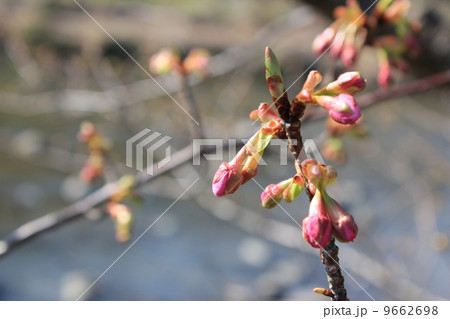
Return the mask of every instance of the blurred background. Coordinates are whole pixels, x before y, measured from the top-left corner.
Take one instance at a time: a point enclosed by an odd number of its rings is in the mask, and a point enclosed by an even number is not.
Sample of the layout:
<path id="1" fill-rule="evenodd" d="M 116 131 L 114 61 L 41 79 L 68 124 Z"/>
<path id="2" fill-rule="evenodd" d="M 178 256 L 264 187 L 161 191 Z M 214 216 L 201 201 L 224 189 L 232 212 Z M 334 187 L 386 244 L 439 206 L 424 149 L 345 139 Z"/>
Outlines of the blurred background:
<path id="1" fill-rule="evenodd" d="M 189 162 L 140 188 L 143 204 L 130 203 L 136 220 L 130 243 L 116 243 L 114 225 L 101 206 L 88 212 L 82 217 L 38 236 L 0 259 L 0 300 L 74 300 L 124 252 L 128 245 L 147 229 L 196 179 L 201 178 L 82 298 L 93 300 L 326 300 L 312 292 L 312 288 L 328 286 L 318 250 L 310 247 L 302 238 L 301 230 L 281 208 L 266 210 L 260 206 L 261 187 L 250 182 L 233 195 L 216 199 L 211 192 L 211 179 L 221 161 L 211 161 L 199 171 Z M 92 121 L 113 146 L 108 163 L 113 175 L 135 174 L 136 170 L 125 166 L 125 144 L 127 139 L 145 128 L 173 137 L 170 142 L 173 152 L 190 144 L 189 131 L 190 119 L 104 31 L 73 0 L 45 1 L 4 0 L 0 4 L 0 204 L 0 234 L 2 238 L 24 223 L 71 204 L 103 185 L 103 179 L 87 185 L 78 175 L 88 155 L 87 148 L 76 140 L 80 122 Z M 384 101 L 363 110 L 368 133 L 366 138 L 344 137 L 347 161 L 335 165 L 340 177 L 328 191 L 356 218 L 360 231 L 355 243 L 338 244 L 349 298 L 355 300 L 422 300 L 449 299 L 450 162 L 449 85 L 411 95 Z M 192 77 L 190 81 L 202 120 L 205 136 L 212 138 L 249 138 L 257 129 L 248 118 L 248 113 L 270 97 L 265 85 L 263 57 L 265 46 L 270 46 L 277 54 L 288 86 L 317 59 L 311 50 L 312 39 L 330 24 L 332 8 L 344 1 L 333 1 L 249 0 L 242 1 L 192 0 L 141 1 L 91 0 L 78 2 L 146 70 L 149 57 L 163 47 L 170 46 L 186 51 L 194 47 L 206 48 L 212 54 L 208 79 Z M 411 1 L 409 17 L 422 22 L 423 28 L 420 38 L 423 48 L 421 57 L 412 62 L 409 74 L 395 74 L 396 83 L 403 83 L 445 70 L 450 66 L 450 3 L 446 1 Z M 279 148 L 273 148 L 264 157 L 269 165 L 260 167 L 257 180 L 263 187 L 292 176 L 294 172 L 292 165 L 279 166 Z M 369 80 L 367 92 L 376 90 L 377 54 L 367 47 L 354 68 Z M 303 195 L 293 203 L 282 205 L 300 225 L 308 210 L 307 197 Z M 304 123 L 303 136 L 320 143 L 325 121 Z M 171 74 L 156 78 L 168 92 L 176 94 L 177 83 Z M 325 55 L 312 68 L 325 73 L 331 59 Z M 301 87 L 304 76 L 288 91 L 293 97 Z"/>

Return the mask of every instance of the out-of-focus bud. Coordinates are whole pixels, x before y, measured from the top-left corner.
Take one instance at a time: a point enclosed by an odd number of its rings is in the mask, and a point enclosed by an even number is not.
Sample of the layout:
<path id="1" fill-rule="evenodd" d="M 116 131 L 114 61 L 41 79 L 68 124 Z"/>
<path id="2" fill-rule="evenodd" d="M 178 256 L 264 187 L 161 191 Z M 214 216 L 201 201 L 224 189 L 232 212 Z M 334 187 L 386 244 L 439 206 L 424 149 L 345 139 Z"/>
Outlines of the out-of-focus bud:
<path id="1" fill-rule="evenodd" d="M 309 215 L 303 220 L 302 226 L 303 232 L 303 236 L 308 243 L 314 248 L 322 248 L 326 246 L 330 243 L 332 235 L 332 225 L 330 220 L 327 214 L 326 206 L 320 191 L 316 190 L 316 192 L 313 198 L 310 203 L 309 211 Z"/>
<path id="2" fill-rule="evenodd" d="M 405 16 L 408 10 L 410 5 L 409 1 L 405 0 L 395 0 L 386 8 L 383 14 L 383 18 L 387 21 L 390 22 L 394 22 L 401 18 Z"/>
<path id="3" fill-rule="evenodd" d="M 360 74 L 359 72 L 347 72 L 340 75 L 338 79 L 330 83 L 323 89 L 317 92 L 319 94 L 330 95 L 347 94 L 354 95 L 362 91 L 366 88 L 367 82 Z"/>
<path id="4" fill-rule="evenodd" d="M 356 237 L 358 232 L 358 227 L 352 215 L 346 213 L 343 209 L 335 200 L 325 193 L 324 195 L 329 217 L 331 218 L 333 229 L 333 234 L 339 241 L 344 242 L 349 242 L 353 241 Z"/>
<path id="5" fill-rule="evenodd" d="M 219 197 L 234 193 L 237 189 L 242 183 L 244 178 L 238 170 L 236 165 L 231 165 L 228 163 L 222 163 L 221 165 L 215 174 L 213 181 L 212 188 L 214 195 Z"/>
<path id="6" fill-rule="evenodd" d="M 183 68 L 186 73 L 197 73 L 201 75 L 206 75 L 206 71 L 210 60 L 210 55 L 208 51 L 203 49 L 192 49 L 187 56 L 183 61 Z"/>
<path id="7" fill-rule="evenodd" d="M 339 137 L 328 137 L 324 142 L 320 150 L 325 159 L 337 163 L 341 163 L 345 162 L 346 158 L 346 155 L 344 149 L 344 145 L 342 139 Z"/>
<path id="8" fill-rule="evenodd" d="M 353 66 L 358 55 L 358 51 L 354 45 L 344 45 L 340 57 L 340 59 L 344 67 L 348 68 Z"/>
<path id="9" fill-rule="evenodd" d="M 112 202 L 107 205 L 107 210 L 115 224 L 116 232 L 116 240 L 119 242 L 125 242 L 129 240 L 131 235 L 131 229 L 133 222 L 133 215 L 131 211 L 128 206 L 118 203 Z"/>
<path id="10" fill-rule="evenodd" d="M 155 74 L 161 75 L 169 72 L 179 67 L 180 61 L 180 57 L 178 53 L 174 49 L 168 48 L 164 48 L 155 54 L 150 58 L 149 67 L 151 72 Z"/>
<path id="11" fill-rule="evenodd" d="M 80 130 L 77 137 L 80 142 L 84 142 L 84 143 L 88 142 L 91 138 L 98 134 L 98 132 L 94 124 L 90 122 L 83 122 L 80 127 Z"/>
<path id="12" fill-rule="evenodd" d="M 314 39 L 312 46 L 313 52 L 318 55 L 321 54 L 326 51 L 329 46 L 331 45 L 336 34 L 336 30 L 332 27 L 328 27 Z"/>
<path id="13" fill-rule="evenodd" d="M 132 187 L 135 185 L 136 181 L 134 176 L 132 175 L 125 175 L 120 178 L 118 182 L 118 186 L 116 192 L 110 197 L 110 201 L 113 202 L 119 202 L 131 196 L 132 194 Z"/>
<path id="14" fill-rule="evenodd" d="M 385 88 L 387 88 L 392 80 L 391 68 L 389 64 L 390 63 L 383 63 L 379 68 L 378 72 L 377 81 L 380 87 Z"/>
<path id="15" fill-rule="evenodd" d="M 271 184 L 267 186 L 261 194 L 261 203 L 264 208 L 272 208 L 278 205 L 283 197 L 283 193 L 289 185 L 291 182 L 290 180 L 286 180 L 276 184 Z"/>
<path id="16" fill-rule="evenodd" d="M 329 115 L 337 122 L 343 124 L 355 124 L 356 122 L 361 116 L 360 110 L 355 100 L 352 95 L 346 94 L 341 94 L 335 97 L 333 96 L 325 96 L 327 95 L 320 96 L 312 95 L 315 102 L 324 107 L 329 111 Z"/>
<path id="17" fill-rule="evenodd" d="M 345 32 L 343 31 L 339 31 L 338 33 L 337 31 L 336 37 L 329 51 L 331 57 L 335 58 L 335 59 L 339 58 L 343 49 L 345 40 Z"/>
<path id="18" fill-rule="evenodd" d="M 80 179 L 84 181 L 89 183 L 96 179 L 102 175 L 104 170 L 104 160 L 102 156 L 97 154 L 91 154 L 88 159 L 86 163 L 80 172 Z"/>
<path id="19" fill-rule="evenodd" d="M 250 115 L 250 119 L 257 121 L 258 120 L 264 123 L 266 123 L 270 121 L 275 121 L 279 119 L 281 119 L 280 118 L 277 113 L 274 109 L 272 109 L 271 105 L 267 103 L 261 103 L 258 108 L 258 109 L 251 112 Z"/>

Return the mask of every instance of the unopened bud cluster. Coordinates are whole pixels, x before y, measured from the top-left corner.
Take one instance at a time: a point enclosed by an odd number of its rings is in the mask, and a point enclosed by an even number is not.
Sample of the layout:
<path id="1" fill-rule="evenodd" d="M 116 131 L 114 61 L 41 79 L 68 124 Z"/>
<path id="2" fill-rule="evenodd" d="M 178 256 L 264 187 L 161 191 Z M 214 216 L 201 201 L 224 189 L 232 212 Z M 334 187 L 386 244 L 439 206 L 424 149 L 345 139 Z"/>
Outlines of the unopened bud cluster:
<path id="1" fill-rule="evenodd" d="M 364 13 L 356 0 L 347 0 L 346 6 L 339 6 L 334 11 L 335 21 L 320 34 L 315 39 L 312 46 L 315 53 L 319 55 L 329 51 L 330 56 L 341 61 L 344 67 L 348 68 L 353 66 L 363 46 L 370 45 L 377 49 L 379 62 L 378 82 L 381 87 L 387 87 L 392 79 L 392 66 L 404 72 L 409 68 L 405 56 L 415 57 L 419 52 L 419 46 L 416 35 L 420 29 L 420 25 L 407 19 L 406 14 L 409 7 L 409 0 L 379 0 L 370 14 Z"/>
<path id="2" fill-rule="evenodd" d="M 291 103 L 288 98 L 284 85 L 279 65 L 275 55 L 270 48 L 266 48 L 265 58 L 266 74 L 266 81 L 275 106 L 276 110 L 267 103 L 261 103 L 258 108 L 250 113 L 250 118 L 262 123 L 260 128 L 247 142 L 230 162 L 222 163 L 215 174 L 212 183 L 212 189 L 215 196 L 223 196 L 232 194 L 241 186 L 256 176 L 258 164 L 266 148 L 273 137 L 284 138 L 291 138 L 295 135 L 301 140 L 299 123 L 307 104 L 319 105 L 327 109 L 331 118 L 338 123 L 345 124 L 355 124 L 361 116 L 360 110 L 353 96 L 366 88 L 366 80 L 357 72 L 349 72 L 342 74 L 334 81 L 320 89 L 316 89 L 323 79 L 319 71 L 311 71 L 302 88 Z M 333 167 L 320 164 L 313 160 L 308 160 L 296 165 L 297 174 L 291 178 L 266 186 L 261 195 L 261 205 L 266 208 L 274 208 L 283 201 L 290 203 L 299 196 L 304 188 L 308 188 L 308 193 L 314 195 L 311 201 L 309 212 L 303 223 L 303 236 L 312 247 L 323 247 L 330 243 L 332 236 L 343 242 L 350 242 L 356 237 L 357 227 L 352 216 L 344 212 L 340 205 L 326 193 L 325 186 L 330 185 L 336 180 L 337 174 Z M 295 123 L 297 131 L 291 130 Z"/>
<path id="3" fill-rule="evenodd" d="M 94 124 L 90 122 L 83 122 L 81 125 L 80 130 L 78 134 L 78 138 L 80 142 L 87 144 L 89 153 L 89 157 L 80 172 L 80 177 L 83 181 L 90 182 L 98 178 L 103 175 L 104 169 L 105 156 L 109 148 L 109 144 L 106 139 L 102 136 Z"/>
<path id="4" fill-rule="evenodd" d="M 150 71 L 155 74 L 160 75 L 173 71 L 179 72 L 183 74 L 188 74 L 192 73 L 197 74 L 203 77 L 207 75 L 207 69 L 210 57 L 209 52 L 203 49 L 197 48 L 190 50 L 186 57 L 182 58 L 179 51 L 171 48 L 164 48 L 150 58 L 149 65 Z"/>

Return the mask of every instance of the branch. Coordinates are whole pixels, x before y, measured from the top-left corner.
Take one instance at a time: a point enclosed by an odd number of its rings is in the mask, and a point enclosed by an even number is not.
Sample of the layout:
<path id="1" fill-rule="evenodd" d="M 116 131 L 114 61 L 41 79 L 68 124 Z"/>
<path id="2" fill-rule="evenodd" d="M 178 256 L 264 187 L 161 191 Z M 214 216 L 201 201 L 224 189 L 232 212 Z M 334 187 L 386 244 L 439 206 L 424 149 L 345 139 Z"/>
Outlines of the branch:
<path id="1" fill-rule="evenodd" d="M 26 223 L 19 227 L 0 241 L 0 259 L 8 253 L 14 248 L 36 236 L 55 227 L 60 226 L 78 217 L 82 216 L 91 209 L 107 201 L 116 191 L 119 185 L 118 180 L 107 184 L 80 200 L 66 207 L 48 214 Z M 203 154 L 209 153 L 215 150 L 215 146 L 206 146 L 200 151 L 194 150 L 189 146 L 172 155 L 170 162 L 158 168 L 159 162 L 153 165 L 154 174 L 150 175 L 143 173 L 139 173 L 135 175 L 136 184 L 132 187 L 136 189 L 149 182 L 189 161 L 194 157 Z M 227 149 L 230 145 L 224 145 Z"/>
<path id="2" fill-rule="evenodd" d="M 438 86 L 446 84 L 450 82 L 450 70 L 446 70 L 446 71 L 439 73 L 417 80 L 402 84 L 392 88 L 385 89 L 381 89 L 362 95 L 357 98 L 360 108 L 366 108 L 382 101 L 428 90 Z M 302 120 L 312 121 L 321 119 L 329 115 L 327 112 L 320 108 L 314 108 L 304 116 Z"/>

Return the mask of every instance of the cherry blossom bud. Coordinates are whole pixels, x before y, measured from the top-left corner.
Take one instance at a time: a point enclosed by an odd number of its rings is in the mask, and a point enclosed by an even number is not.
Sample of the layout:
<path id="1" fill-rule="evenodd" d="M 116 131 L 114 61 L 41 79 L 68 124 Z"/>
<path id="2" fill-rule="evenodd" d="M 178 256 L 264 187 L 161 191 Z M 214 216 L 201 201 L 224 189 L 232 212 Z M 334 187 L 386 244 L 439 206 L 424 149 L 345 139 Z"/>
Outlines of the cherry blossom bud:
<path id="1" fill-rule="evenodd" d="M 303 86 L 302 91 L 303 89 L 307 89 L 311 92 L 314 92 L 317 86 L 322 80 L 322 75 L 317 71 L 313 70 L 312 72 L 311 70 Z"/>
<path id="2" fill-rule="evenodd" d="M 175 69 L 179 66 L 180 62 L 180 58 L 178 53 L 174 50 L 169 48 L 164 48 L 150 58 L 149 67 L 151 72 L 155 74 L 161 75 L 169 72 Z"/>
<path id="3" fill-rule="evenodd" d="M 282 77 L 281 70 L 279 66 L 279 63 L 273 51 L 268 47 L 266 47 L 265 56 L 266 79 L 267 85 L 268 83 L 268 88 L 274 101 L 279 100 L 285 93 L 285 89 Z"/>
<path id="4" fill-rule="evenodd" d="M 104 161 L 103 157 L 99 154 L 91 154 L 88 158 L 87 162 L 81 170 L 80 173 L 80 179 L 84 181 L 89 183 L 100 177 L 103 173 L 104 169 Z"/>
<path id="5" fill-rule="evenodd" d="M 283 199 L 288 203 L 290 203 L 300 195 L 303 189 L 302 185 L 296 182 L 295 179 L 290 179 L 290 182 L 286 188 L 283 192 Z"/>
<path id="6" fill-rule="evenodd" d="M 237 189 L 242 183 L 244 179 L 242 175 L 238 170 L 236 165 L 231 165 L 228 163 L 222 163 L 221 165 L 215 174 L 213 181 L 212 188 L 214 195 L 219 197 L 222 196 L 234 193 Z"/>
<path id="7" fill-rule="evenodd" d="M 333 27 L 328 27 L 320 34 L 314 39 L 312 46 L 313 52 L 318 55 L 321 54 L 326 51 L 326 50 L 332 43 L 335 36 L 336 32 Z"/>
<path id="8" fill-rule="evenodd" d="M 355 124 L 356 122 L 361 116 L 360 110 L 356 103 L 355 99 L 351 95 L 347 94 L 341 94 L 335 97 L 323 95 L 325 96 L 313 96 L 314 100 L 320 105 L 324 107 L 329 110 L 329 115 L 337 122 L 343 124 Z"/>
<path id="9" fill-rule="evenodd" d="M 90 122 L 83 122 L 80 127 L 80 130 L 77 137 L 80 142 L 87 142 L 98 133 L 98 132 L 94 124 Z"/>
<path id="10" fill-rule="evenodd" d="M 183 60 L 183 67 L 185 72 L 188 73 L 198 73 L 202 75 L 206 75 L 206 70 L 208 66 L 209 62 L 210 56 L 209 52 L 203 49 L 192 49 L 189 53 L 187 57 Z"/>
<path id="11" fill-rule="evenodd" d="M 107 210 L 115 224 L 116 234 L 116 240 L 119 242 L 125 242 L 129 240 L 131 235 L 131 229 L 133 222 L 133 215 L 131 211 L 128 206 L 118 203 L 112 202 L 107 205 Z"/>
<path id="12" fill-rule="evenodd" d="M 287 187 L 291 184 L 291 180 L 286 180 L 276 184 L 271 184 L 267 186 L 261 194 L 261 202 L 263 207 L 268 208 L 272 208 L 278 205 L 283 197 L 283 193 Z"/>
<path id="13" fill-rule="evenodd" d="M 305 159 L 301 164 L 302 171 L 308 181 L 312 184 L 317 185 L 321 182 L 324 177 L 324 172 L 321 168 L 319 163 L 314 159 Z"/>
<path id="14" fill-rule="evenodd" d="M 258 108 L 258 109 L 251 112 L 250 115 L 250 119 L 252 119 L 256 121 L 258 120 L 264 123 L 266 123 L 269 121 L 274 121 L 280 119 L 280 118 L 277 113 L 274 109 L 272 109 L 271 105 L 267 103 L 261 103 Z"/>
<path id="15" fill-rule="evenodd" d="M 310 245 L 315 248 L 322 248 L 326 246 L 330 243 L 332 235 L 332 225 L 330 220 L 327 214 L 326 206 L 321 193 L 317 190 L 313 198 L 310 203 L 309 211 L 309 215 L 303 220 L 302 226 L 303 232 L 303 236 Z"/>
<path id="16" fill-rule="evenodd" d="M 334 136 L 326 139 L 323 144 L 320 150 L 320 151 L 324 158 L 330 161 L 332 161 L 336 163 L 344 163 L 346 159 L 346 154 L 344 149 L 344 145 L 342 139 L 339 137 Z"/>
<path id="17" fill-rule="evenodd" d="M 378 71 L 377 81 L 380 87 L 384 88 L 388 87 L 390 83 L 392 80 L 391 68 L 389 64 L 390 63 L 383 63 L 380 67 Z"/>
<path id="18" fill-rule="evenodd" d="M 347 72 L 340 75 L 337 80 L 330 83 L 323 89 L 315 93 L 319 94 L 330 95 L 347 94 L 354 95 L 364 90 L 366 86 L 367 82 L 360 74 L 359 72 Z"/>
<path id="19" fill-rule="evenodd" d="M 344 45 L 340 57 L 340 59 L 344 67 L 348 68 L 353 66 L 357 57 L 358 53 L 357 48 L 353 45 Z"/>
<path id="20" fill-rule="evenodd" d="M 344 242 L 348 242 L 352 241 L 356 238 L 358 231 L 357 225 L 354 220 L 353 216 L 345 212 L 343 209 L 335 200 L 325 193 L 324 194 L 325 200 L 329 216 L 332 222 L 333 230 L 333 234 L 339 241 Z"/>

